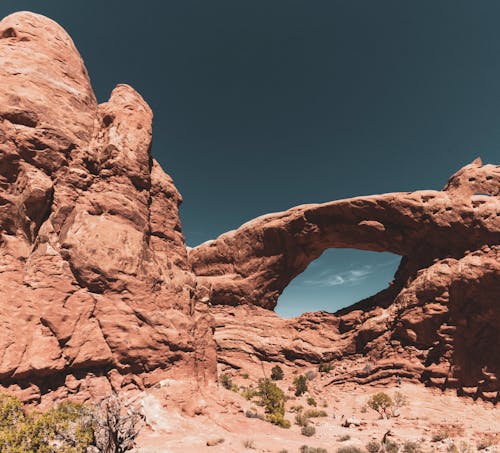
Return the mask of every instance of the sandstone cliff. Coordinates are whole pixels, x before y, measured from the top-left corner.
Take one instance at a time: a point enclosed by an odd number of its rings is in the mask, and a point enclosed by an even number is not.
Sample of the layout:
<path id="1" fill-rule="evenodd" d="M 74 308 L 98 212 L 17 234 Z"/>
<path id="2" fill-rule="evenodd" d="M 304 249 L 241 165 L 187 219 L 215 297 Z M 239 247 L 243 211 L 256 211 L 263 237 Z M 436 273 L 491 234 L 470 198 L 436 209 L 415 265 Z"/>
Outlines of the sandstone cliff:
<path id="1" fill-rule="evenodd" d="M 50 19 L 31 13 L 16 13 L 0 21 L 0 336 L 0 383 L 21 395 L 24 400 L 36 402 L 76 394 L 83 399 L 108 393 L 151 385 L 166 377 L 192 376 L 200 385 L 216 380 L 216 364 L 241 369 L 264 361 L 298 365 L 338 360 L 331 384 L 348 380 L 364 383 L 400 376 L 492 400 L 498 399 L 500 367 L 500 167 L 475 161 L 452 176 L 444 190 L 385 194 L 300 206 L 287 211 L 261 217 L 187 252 L 178 213 L 181 197 L 170 178 L 150 155 L 152 112 L 141 96 L 126 84 L 115 87 L 108 102 L 97 104 L 84 64 L 67 33 Z M 392 252 L 403 256 L 391 287 L 336 314 L 311 313 L 292 320 L 281 319 L 272 311 L 282 290 L 326 249 L 343 247 Z"/>

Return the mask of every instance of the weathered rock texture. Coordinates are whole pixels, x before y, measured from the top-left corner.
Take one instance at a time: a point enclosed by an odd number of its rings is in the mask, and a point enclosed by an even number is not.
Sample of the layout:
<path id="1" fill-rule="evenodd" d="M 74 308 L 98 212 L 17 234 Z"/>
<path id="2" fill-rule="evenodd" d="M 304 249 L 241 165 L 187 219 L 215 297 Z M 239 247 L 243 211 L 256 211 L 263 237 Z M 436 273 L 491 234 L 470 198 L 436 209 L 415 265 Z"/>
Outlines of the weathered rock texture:
<path id="1" fill-rule="evenodd" d="M 141 388 L 167 376 L 191 375 L 201 383 L 215 378 L 215 362 L 241 369 L 262 361 L 307 364 L 328 360 L 343 361 L 331 383 L 351 379 L 361 383 L 400 375 L 491 399 L 498 398 L 499 383 L 500 279 L 500 168 L 476 161 L 453 176 L 443 191 L 424 191 L 353 198 L 319 205 L 303 205 L 282 213 L 261 217 L 187 253 L 178 214 L 181 198 L 171 179 L 150 156 L 152 111 L 129 85 L 117 85 L 108 102 L 98 105 L 81 59 L 69 36 L 52 20 L 30 13 L 17 13 L 0 21 L 0 383 L 13 389 L 26 400 L 34 401 L 74 394 L 87 398 L 120 389 Z M 334 246 L 396 253 L 403 257 L 391 287 L 337 314 L 309 313 L 292 320 L 281 319 L 271 311 L 285 286 L 324 251 Z"/>
<path id="2" fill-rule="evenodd" d="M 476 161 L 452 176 L 443 191 L 422 191 L 361 197 L 317 205 L 303 205 L 281 213 L 263 216 L 192 250 L 189 257 L 198 279 L 199 291 L 214 305 L 219 361 L 238 368 L 248 361 L 262 360 L 318 362 L 328 360 L 350 360 L 350 373 L 342 373 L 334 380 L 354 379 L 361 383 L 400 375 L 490 399 L 498 398 L 500 370 L 500 204 L 500 167 Z M 336 314 L 306 314 L 294 320 L 283 320 L 254 306 L 273 309 L 280 294 L 287 285 L 326 249 L 346 247 L 375 251 L 388 251 L 403 256 L 391 287 Z"/>
<path id="3" fill-rule="evenodd" d="M 98 106 L 81 58 L 65 31 L 51 20 L 31 13 L 17 13 L 0 21 L 0 381 L 5 384 L 20 384 L 34 398 L 65 383 L 67 389 L 78 391 L 90 380 L 105 389 L 112 385 L 118 388 L 131 382 L 125 375 L 144 375 L 155 370 L 167 370 L 178 364 L 185 372 L 213 374 L 215 363 L 209 321 L 203 310 L 197 310 L 192 297 L 195 281 L 189 265 L 178 213 L 181 198 L 172 181 L 150 156 L 152 112 L 140 95 L 127 85 L 116 86 L 108 102 Z"/>

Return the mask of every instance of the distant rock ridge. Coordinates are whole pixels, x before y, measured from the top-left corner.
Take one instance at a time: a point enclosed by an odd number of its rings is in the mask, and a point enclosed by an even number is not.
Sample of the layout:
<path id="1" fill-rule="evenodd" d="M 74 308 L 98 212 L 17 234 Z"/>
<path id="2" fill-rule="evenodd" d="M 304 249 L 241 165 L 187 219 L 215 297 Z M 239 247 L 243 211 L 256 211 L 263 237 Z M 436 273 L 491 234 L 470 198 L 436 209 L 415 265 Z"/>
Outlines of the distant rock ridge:
<path id="1" fill-rule="evenodd" d="M 42 403 L 70 395 L 81 400 L 151 386 L 165 378 L 192 377 L 201 386 L 216 380 L 218 367 L 248 368 L 263 361 L 302 366 L 329 360 L 339 362 L 331 381 L 379 382 L 397 375 L 494 401 L 498 400 L 500 368 L 500 258 L 500 167 L 475 161 L 452 176 L 443 191 L 422 191 L 369 196 L 303 206 L 254 219 L 238 229 L 188 251 L 177 212 L 182 199 L 173 182 L 150 155 L 152 112 L 143 99 L 129 85 L 117 85 L 108 102 L 97 104 L 85 67 L 70 37 L 58 24 L 40 15 L 24 12 L 5 17 L 0 23 L 0 295 L 0 384 L 29 402 Z M 309 313 L 288 321 L 271 312 L 280 294 L 288 284 L 327 248 L 345 247 L 392 252 L 403 256 L 391 287 L 336 314 Z"/>

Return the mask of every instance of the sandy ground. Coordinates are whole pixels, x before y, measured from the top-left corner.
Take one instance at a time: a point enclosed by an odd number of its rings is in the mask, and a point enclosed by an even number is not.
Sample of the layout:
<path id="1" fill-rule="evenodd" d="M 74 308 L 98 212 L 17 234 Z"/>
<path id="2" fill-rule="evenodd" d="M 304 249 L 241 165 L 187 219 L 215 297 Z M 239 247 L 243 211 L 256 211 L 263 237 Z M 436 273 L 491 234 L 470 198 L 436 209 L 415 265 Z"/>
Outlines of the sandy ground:
<path id="1" fill-rule="evenodd" d="M 362 450 L 369 441 L 380 441 L 385 432 L 391 430 L 390 440 L 400 446 L 399 452 L 404 452 L 403 445 L 409 441 L 416 442 L 423 452 L 500 452 L 500 408 L 488 403 L 458 396 L 451 391 L 445 393 L 416 384 L 403 382 L 399 388 L 396 384 L 380 387 L 345 384 L 341 386 L 326 386 L 329 381 L 328 375 L 316 373 L 316 377 L 308 382 L 309 392 L 300 398 L 293 397 L 292 376 L 287 380 L 276 382 L 290 398 L 286 404 L 286 417 L 292 424 L 291 429 L 284 429 L 258 419 L 245 417 L 245 412 L 253 407 L 262 412 L 255 401 L 248 401 L 238 393 L 218 387 L 205 390 L 201 396 L 187 381 L 166 381 L 142 396 L 143 407 L 148 421 L 139 438 L 137 452 L 150 453 L 183 452 L 299 452 L 300 446 L 321 447 L 332 453 L 345 446 L 356 446 Z M 397 391 L 406 396 L 409 404 L 400 408 L 399 416 L 383 419 L 365 404 L 371 395 L 381 391 L 393 396 Z M 306 399 L 312 395 L 317 403 L 317 409 L 326 411 L 327 417 L 310 419 L 317 431 L 312 437 L 301 435 L 301 427 L 294 423 L 295 413 L 290 411 L 292 406 L 301 405 L 306 409 L 310 409 Z M 256 380 L 236 376 L 233 381 L 239 386 L 256 385 Z M 346 427 L 341 426 L 342 416 L 357 419 L 361 425 Z"/>

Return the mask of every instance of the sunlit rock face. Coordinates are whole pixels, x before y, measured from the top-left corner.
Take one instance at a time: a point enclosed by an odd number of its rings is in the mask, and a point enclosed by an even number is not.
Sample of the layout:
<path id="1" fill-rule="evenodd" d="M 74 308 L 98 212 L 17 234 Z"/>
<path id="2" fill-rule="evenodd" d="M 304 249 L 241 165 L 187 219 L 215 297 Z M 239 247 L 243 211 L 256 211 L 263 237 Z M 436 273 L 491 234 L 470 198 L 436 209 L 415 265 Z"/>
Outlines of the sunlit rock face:
<path id="1" fill-rule="evenodd" d="M 31 13 L 16 13 L 0 21 L 0 323 L 0 381 L 32 388 L 30 394 L 35 400 L 51 386 L 58 388 L 67 381 L 82 394 L 96 386 L 103 390 L 130 384 L 126 376 L 132 374 L 154 381 L 152 375 L 173 370 L 177 373 L 213 375 L 215 362 L 208 317 L 198 310 L 192 297 L 195 281 L 190 269 L 178 213 L 181 198 L 172 181 L 150 156 L 152 112 L 140 95 L 127 85 L 118 85 L 107 102 L 97 105 L 83 61 L 66 32 L 50 19 Z M 204 367 L 194 366 L 200 360 Z"/>
<path id="2" fill-rule="evenodd" d="M 498 398 L 500 367 L 500 357 L 496 352 L 500 347 L 500 298 L 500 166 L 485 165 L 478 159 L 452 176 L 443 191 L 423 191 L 377 195 L 297 207 L 284 212 L 263 216 L 190 251 L 190 260 L 198 281 L 198 288 L 210 301 L 217 321 L 215 337 L 223 362 L 239 368 L 250 357 L 259 360 L 318 362 L 328 360 L 341 360 L 344 366 L 350 364 L 332 381 L 341 382 L 350 379 L 361 383 L 390 378 L 396 375 L 444 387 L 458 388 L 461 392 L 494 400 Z M 374 251 L 387 251 L 403 256 L 390 288 L 335 314 L 305 314 L 295 320 L 284 320 L 269 312 L 286 286 L 327 248 L 355 248 Z"/>
<path id="3" fill-rule="evenodd" d="M 178 213 L 181 197 L 172 181 L 150 154 L 152 112 L 140 95 L 127 85 L 118 85 L 104 104 L 97 103 L 84 65 L 68 34 L 50 19 L 31 13 L 16 13 L 0 21 L 0 336 L 0 383 L 28 401 L 38 403 L 71 395 L 83 399 L 150 386 L 167 377 L 190 377 L 201 385 L 216 379 L 216 363 L 239 368 L 266 361 L 298 366 L 329 360 L 339 361 L 331 383 L 349 380 L 365 383 L 401 376 L 491 399 L 498 398 L 499 348 L 500 167 L 474 162 L 453 176 L 443 191 L 385 194 L 297 207 L 285 212 L 261 217 L 187 252 Z M 282 290 L 324 250 L 335 246 L 396 253 L 403 257 L 391 287 L 336 314 L 311 313 L 292 320 L 281 319 L 272 311 Z"/>

